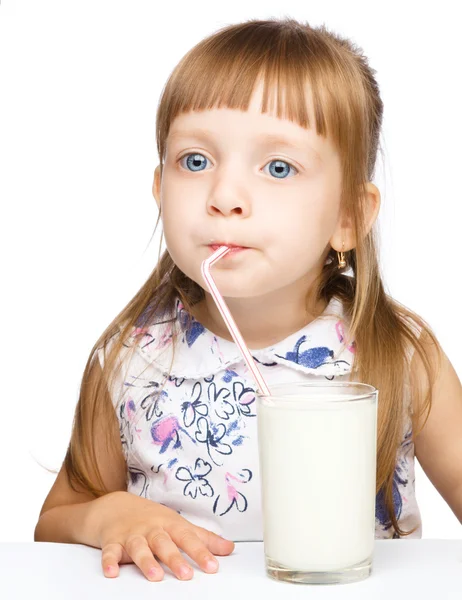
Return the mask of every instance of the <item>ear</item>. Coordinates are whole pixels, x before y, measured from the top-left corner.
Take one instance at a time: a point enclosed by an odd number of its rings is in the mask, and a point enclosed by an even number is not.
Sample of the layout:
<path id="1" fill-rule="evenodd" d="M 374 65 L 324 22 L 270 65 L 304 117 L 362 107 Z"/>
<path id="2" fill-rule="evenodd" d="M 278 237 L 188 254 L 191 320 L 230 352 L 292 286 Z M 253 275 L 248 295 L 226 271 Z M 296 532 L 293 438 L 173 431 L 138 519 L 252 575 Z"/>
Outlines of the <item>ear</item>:
<path id="1" fill-rule="evenodd" d="M 155 170 L 154 173 L 154 177 L 152 189 L 152 192 L 155 199 L 158 207 L 160 211 L 161 198 L 160 191 L 161 184 L 160 165 L 158 165 Z"/>
<path id="2" fill-rule="evenodd" d="M 340 215 L 336 228 L 330 242 L 331 247 L 338 252 L 351 250 L 356 247 L 357 243 L 356 237 L 353 228 L 353 224 L 351 218 L 345 215 Z M 366 196 L 365 217 L 366 221 L 365 226 L 365 234 L 369 233 L 377 218 L 379 213 L 381 201 L 380 190 L 371 182 L 366 183 Z"/>

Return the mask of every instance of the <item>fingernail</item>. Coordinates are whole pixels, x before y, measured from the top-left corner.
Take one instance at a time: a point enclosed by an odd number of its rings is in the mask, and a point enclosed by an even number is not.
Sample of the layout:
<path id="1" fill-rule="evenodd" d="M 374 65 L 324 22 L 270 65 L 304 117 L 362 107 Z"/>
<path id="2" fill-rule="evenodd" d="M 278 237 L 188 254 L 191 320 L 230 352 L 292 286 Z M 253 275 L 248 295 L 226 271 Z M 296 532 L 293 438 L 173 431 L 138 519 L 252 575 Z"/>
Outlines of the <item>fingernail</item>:
<path id="1" fill-rule="evenodd" d="M 206 566 L 207 570 L 210 571 L 215 572 L 218 568 L 218 563 L 216 560 L 210 559 L 208 561 L 207 559 Z"/>
<path id="2" fill-rule="evenodd" d="M 191 573 L 191 568 L 186 565 L 181 565 L 179 570 L 180 574 L 182 577 L 186 577 L 190 575 Z"/>
<path id="3" fill-rule="evenodd" d="M 158 572 L 159 573 L 158 569 L 155 568 L 157 567 L 151 567 L 148 572 L 149 577 L 157 577 Z"/>

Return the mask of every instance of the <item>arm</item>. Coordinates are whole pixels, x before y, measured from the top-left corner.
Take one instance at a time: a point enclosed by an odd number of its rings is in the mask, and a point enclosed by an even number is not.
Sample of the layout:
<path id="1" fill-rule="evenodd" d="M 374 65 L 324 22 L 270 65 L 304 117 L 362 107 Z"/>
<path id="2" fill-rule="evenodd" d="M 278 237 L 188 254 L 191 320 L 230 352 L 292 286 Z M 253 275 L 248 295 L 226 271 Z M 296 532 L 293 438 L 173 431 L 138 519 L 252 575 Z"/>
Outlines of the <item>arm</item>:
<path id="1" fill-rule="evenodd" d="M 84 544 L 95 547 L 99 547 L 95 534 L 95 528 L 92 521 L 92 515 L 95 511 L 95 504 L 100 502 L 101 498 L 82 497 L 70 499 L 75 492 L 69 487 L 68 496 L 65 503 L 51 506 L 53 507 L 42 511 L 34 532 L 34 541 L 39 542 L 50 542 Z M 62 485 L 68 486 L 66 474 L 61 470 L 58 477 L 62 477 L 67 482 Z M 121 492 L 112 492 L 103 497 L 105 497 Z"/>
<path id="2" fill-rule="evenodd" d="M 417 436 L 415 442 L 415 454 L 424 471 L 462 524 L 462 388 L 461 383 L 453 367 L 446 354 L 442 352 L 441 368 L 432 389 L 432 407 L 426 423 L 421 432 Z M 421 385 L 426 379 L 423 365 L 420 358 L 415 353 L 411 365 L 411 374 L 413 385 Z M 429 344 L 429 355 L 432 363 L 436 364 L 437 355 L 435 347 Z"/>
<path id="3" fill-rule="evenodd" d="M 93 527 L 88 525 L 90 513 L 98 499 L 82 489 L 75 491 L 70 486 L 64 464 L 43 504 L 34 533 L 34 540 L 68 543 L 80 543 L 95 546 Z M 104 428 L 110 427 L 110 435 L 119 443 L 109 446 L 117 448 L 117 452 L 108 448 L 104 442 L 104 435 L 98 436 L 93 440 L 99 469 L 103 478 L 103 482 L 110 493 L 126 490 L 126 465 L 120 442 L 118 421 L 114 411 L 111 412 L 112 418 L 109 423 L 98 420 L 98 410 L 95 416 L 97 421 L 95 431 L 103 432 Z M 97 377 L 101 377 L 102 372 L 98 361 L 95 361 L 90 372 L 89 385 L 94 384 Z M 107 388 L 102 402 L 110 403 L 112 408 L 111 400 Z"/>
<path id="4" fill-rule="evenodd" d="M 95 499 L 84 489 L 73 490 L 70 486 L 64 464 L 43 505 L 34 535 L 34 540 L 67 543 L 78 543 L 102 549 L 102 567 L 106 577 L 118 576 L 119 563 L 135 562 L 150 581 L 162 579 L 164 572 L 158 560 L 163 561 L 179 579 L 191 579 L 193 572 L 188 562 L 181 553 L 180 548 L 206 572 L 213 573 L 219 566 L 213 554 L 224 555 L 233 552 L 234 544 L 210 531 L 192 524 L 174 510 L 150 500 L 130 493 L 126 489 L 126 466 L 119 435 L 119 426 L 114 410 L 109 411 L 110 421 L 98 409 L 95 414 L 95 429 L 98 433 L 91 442 L 95 449 L 97 464 L 107 493 Z M 89 373 L 89 386 L 93 385 L 102 372 L 97 360 Z M 104 395 L 100 402 L 112 402 L 106 388 Z M 110 441 L 118 442 L 106 444 L 105 432 L 109 426 Z M 95 481 L 95 474 L 90 468 L 89 479 Z"/>

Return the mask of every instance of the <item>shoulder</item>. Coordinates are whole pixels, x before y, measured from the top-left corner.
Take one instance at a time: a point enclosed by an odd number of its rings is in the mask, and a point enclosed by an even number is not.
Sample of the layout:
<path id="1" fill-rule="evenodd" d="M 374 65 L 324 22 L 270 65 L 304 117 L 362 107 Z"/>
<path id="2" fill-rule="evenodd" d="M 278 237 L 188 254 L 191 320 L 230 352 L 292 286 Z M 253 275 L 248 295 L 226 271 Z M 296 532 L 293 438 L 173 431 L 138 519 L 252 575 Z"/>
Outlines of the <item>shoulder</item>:
<path id="1" fill-rule="evenodd" d="M 431 329 L 422 328 L 409 368 L 409 382 L 412 395 L 412 403 L 414 426 L 416 433 L 416 453 L 421 449 L 434 443 L 436 439 L 446 434 L 457 422 L 458 431 L 462 430 L 462 392 L 461 383 L 451 362 Z"/>
<path id="2" fill-rule="evenodd" d="M 415 451 L 415 455 L 430 480 L 458 517 L 462 519 L 462 452 L 462 385 L 455 370 L 448 357 L 434 337 L 424 330 L 421 335 L 422 353 L 416 352 L 411 365 L 412 390 L 414 395 Z"/>
<path id="3" fill-rule="evenodd" d="M 408 373 L 406 379 L 410 393 L 410 404 L 413 417 L 413 431 L 419 431 L 422 425 L 422 416 L 429 406 L 428 397 L 440 367 L 442 350 L 438 341 L 430 326 L 420 316 L 409 309 L 405 309 L 402 316 L 413 337 L 405 339 L 406 347 Z"/>

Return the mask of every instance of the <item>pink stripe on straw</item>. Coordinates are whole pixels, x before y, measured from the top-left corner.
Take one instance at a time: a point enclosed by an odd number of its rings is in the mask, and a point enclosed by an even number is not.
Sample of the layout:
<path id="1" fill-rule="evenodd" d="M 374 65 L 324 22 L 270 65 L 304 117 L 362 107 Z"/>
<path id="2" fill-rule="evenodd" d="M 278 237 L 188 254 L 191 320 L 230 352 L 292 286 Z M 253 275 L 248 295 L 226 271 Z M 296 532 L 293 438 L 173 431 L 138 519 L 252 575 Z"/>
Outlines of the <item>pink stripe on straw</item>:
<path id="1" fill-rule="evenodd" d="M 253 358 L 250 353 L 244 340 L 223 298 L 218 289 L 210 272 L 211 266 L 231 250 L 226 246 L 221 246 L 217 251 L 208 258 L 202 262 L 201 268 L 202 274 L 208 286 L 216 304 L 233 338 L 244 358 L 257 383 L 258 387 L 264 395 L 270 395 L 270 391 L 263 378 Z"/>

